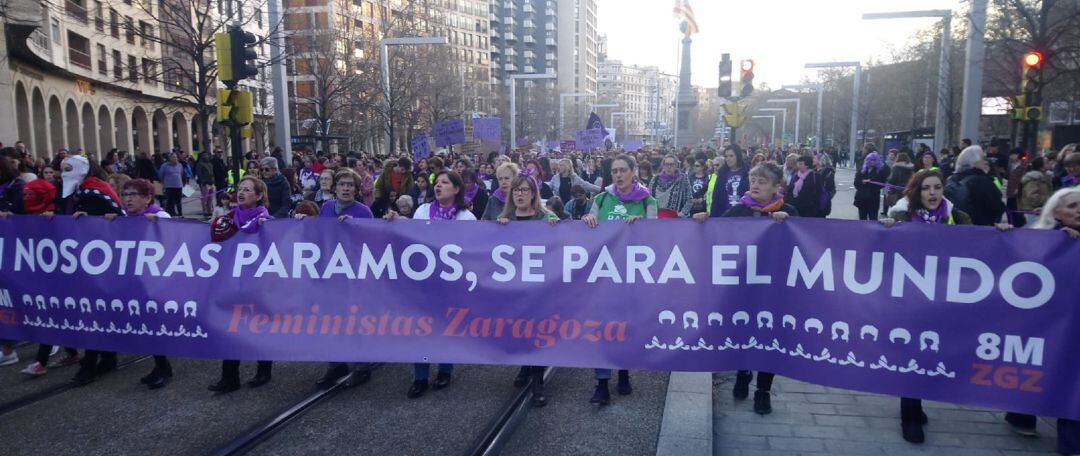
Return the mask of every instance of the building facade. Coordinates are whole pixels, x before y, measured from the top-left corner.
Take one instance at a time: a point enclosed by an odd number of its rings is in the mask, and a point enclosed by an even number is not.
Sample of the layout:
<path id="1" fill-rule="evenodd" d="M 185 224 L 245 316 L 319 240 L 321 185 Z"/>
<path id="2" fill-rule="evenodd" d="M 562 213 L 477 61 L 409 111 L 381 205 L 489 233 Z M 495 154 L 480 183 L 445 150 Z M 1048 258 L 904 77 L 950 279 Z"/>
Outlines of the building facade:
<path id="1" fill-rule="evenodd" d="M 0 109 L 0 141 L 9 144 L 23 140 L 37 158 L 49 159 L 60 149 L 82 150 L 101 159 L 110 148 L 150 154 L 175 148 L 197 152 L 205 134 L 213 137 L 215 126 L 208 131 L 197 122 L 193 99 L 183 99 L 191 77 L 184 78 L 186 67 L 164 63 L 182 61 L 161 18 L 168 2 L 69 0 L 62 3 L 45 3 L 26 0 L 13 0 L 8 7 L 10 12 L 4 20 L 3 52 L 10 63 L 0 70 L 0 82 L 10 90 L 11 102 Z M 266 112 L 270 107 L 263 95 L 253 142 L 248 147 L 266 147 Z M 215 102 L 212 97 L 201 102 L 211 105 Z"/>
<path id="2" fill-rule="evenodd" d="M 619 104 L 618 111 L 628 113 L 619 118 L 612 127 L 618 130 L 620 139 L 625 137 L 652 142 L 659 142 L 670 135 L 674 109 L 672 104 L 678 89 L 677 77 L 662 73 L 656 66 L 640 67 L 636 65 L 627 65 L 619 60 L 606 60 L 600 63 L 598 72 L 599 98 L 600 102 Z"/>
<path id="3" fill-rule="evenodd" d="M 597 30 L 597 6 L 595 0 L 558 0 L 558 47 L 557 51 L 559 91 L 563 93 L 580 92 L 596 92 L 598 88 L 598 67 L 600 48 L 600 42 Z"/>

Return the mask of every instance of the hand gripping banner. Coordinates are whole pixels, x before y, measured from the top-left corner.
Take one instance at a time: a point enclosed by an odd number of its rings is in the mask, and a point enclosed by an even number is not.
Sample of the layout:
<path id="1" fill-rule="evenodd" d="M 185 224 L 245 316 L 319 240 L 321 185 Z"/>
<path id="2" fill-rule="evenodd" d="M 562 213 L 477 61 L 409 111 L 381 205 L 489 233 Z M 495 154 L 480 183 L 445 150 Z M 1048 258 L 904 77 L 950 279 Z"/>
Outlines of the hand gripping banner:
<path id="1" fill-rule="evenodd" d="M 1017 230 L 1005 233 L 983 227 L 945 227 L 904 224 L 888 229 L 872 223 L 826 220 L 713 219 L 702 225 L 683 220 L 606 223 L 592 230 L 582 224 L 455 222 L 308 219 L 269 221 L 255 234 L 240 233 L 225 243 L 210 243 L 208 225 L 190 221 L 12 216 L 0 222 L 0 338 L 108 350 L 206 358 L 323 361 L 439 362 L 620 368 L 675 371 L 765 370 L 817 384 L 1080 420 L 1080 373 L 1075 352 L 1080 345 L 1077 267 L 1080 245 L 1059 231 Z"/>

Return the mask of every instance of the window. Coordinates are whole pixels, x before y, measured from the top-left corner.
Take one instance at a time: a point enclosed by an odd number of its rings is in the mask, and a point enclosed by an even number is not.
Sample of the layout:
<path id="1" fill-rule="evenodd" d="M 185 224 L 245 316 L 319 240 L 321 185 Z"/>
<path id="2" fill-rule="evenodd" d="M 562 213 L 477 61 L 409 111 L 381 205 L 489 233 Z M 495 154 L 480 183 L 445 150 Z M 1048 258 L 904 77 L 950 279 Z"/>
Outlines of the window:
<path id="1" fill-rule="evenodd" d="M 61 31 L 59 21 L 57 18 L 52 18 L 51 22 L 52 38 L 53 42 L 57 44 L 61 44 Z"/>
<path id="2" fill-rule="evenodd" d="M 154 84 L 156 76 L 156 64 L 153 60 L 146 58 L 142 58 L 142 69 L 144 82 L 150 84 Z"/>
<path id="3" fill-rule="evenodd" d="M 153 26 L 148 23 L 143 21 L 139 21 L 140 39 L 140 43 L 144 48 L 149 49 L 154 49 L 154 44 L 151 39 L 154 35 Z"/>
<path id="4" fill-rule="evenodd" d="M 124 23 L 126 34 L 126 39 L 129 44 L 135 44 L 135 28 L 133 19 L 131 17 L 127 16 Z"/>
<path id="5" fill-rule="evenodd" d="M 138 68 L 137 61 L 136 57 L 132 55 L 128 55 L 128 80 L 134 83 L 138 82 Z"/>
<path id="6" fill-rule="evenodd" d="M 104 31 L 104 14 L 103 5 L 101 1 L 95 1 L 95 26 L 98 31 Z"/>
<path id="7" fill-rule="evenodd" d="M 99 74 L 107 76 L 108 73 L 106 49 L 105 49 L 104 45 L 98 44 L 96 47 L 98 60 L 97 62 Z"/>
<path id="8" fill-rule="evenodd" d="M 68 51 L 69 63 L 87 69 L 91 69 L 91 65 L 90 44 L 88 39 L 72 32 L 68 32 Z"/>
<path id="9" fill-rule="evenodd" d="M 262 12 L 260 8 L 255 8 L 253 13 L 254 17 L 257 27 L 261 29 L 263 26 L 263 17 Z"/>
<path id="10" fill-rule="evenodd" d="M 115 9 L 110 9 L 110 31 L 111 35 L 115 38 L 120 38 L 119 27 L 119 15 Z"/>
<path id="11" fill-rule="evenodd" d="M 121 54 L 119 50 L 112 50 L 113 64 L 113 75 L 114 79 L 119 80 L 123 80 L 123 66 Z"/>

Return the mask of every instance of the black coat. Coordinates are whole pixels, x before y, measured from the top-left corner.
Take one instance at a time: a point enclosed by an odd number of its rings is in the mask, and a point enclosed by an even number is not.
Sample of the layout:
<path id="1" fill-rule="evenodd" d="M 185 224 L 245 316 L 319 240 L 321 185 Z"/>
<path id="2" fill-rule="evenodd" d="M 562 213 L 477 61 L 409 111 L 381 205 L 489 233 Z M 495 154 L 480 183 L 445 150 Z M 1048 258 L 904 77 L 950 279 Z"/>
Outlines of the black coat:
<path id="1" fill-rule="evenodd" d="M 756 217 L 765 216 L 769 214 L 758 211 L 755 211 L 744 204 L 738 204 L 727 210 L 721 217 Z M 795 217 L 800 216 L 798 209 L 790 204 L 785 203 L 779 211 L 784 212 L 790 216 Z"/>
<path id="2" fill-rule="evenodd" d="M 488 192 L 481 184 L 472 202 L 470 210 L 473 213 L 477 220 L 481 219 L 487 206 L 489 197 Z"/>
<path id="3" fill-rule="evenodd" d="M 152 181 L 161 181 L 157 173 L 157 169 L 152 160 L 139 158 L 135 162 L 135 178 L 140 178 Z"/>
<path id="4" fill-rule="evenodd" d="M 1003 196 L 991 177 L 981 170 L 976 168 L 972 168 L 952 175 L 947 180 L 947 188 L 949 183 L 962 183 L 967 189 L 967 201 L 951 201 L 961 210 L 970 215 L 973 225 L 991 226 L 1000 220 L 1006 209 L 1006 205 L 1003 201 Z"/>
<path id="5" fill-rule="evenodd" d="M 10 212 L 16 214 L 25 214 L 24 199 L 24 191 L 25 183 L 20 177 L 16 176 L 9 183 L 0 196 L 0 212 Z"/>
<path id="6" fill-rule="evenodd" d="M 785 202 L 796 208 L 798 213 L 805 217 L 821 217 L 824 209 L 821 206 L 822 187 L 816 172 L 810 171 L 805 179 L 798 196 L 794 196 L 794 189 L 797 176 L 792 178 L 792 183 L 788 185 L 785 198 Z"/>
<path id="7" fill-rule="evenodd" d="M 291 191 L 290 186 L 284 175 L 278 173 L 275 176 L 265 180 L 268 190 L 268 195 L 269 201 L 268 210 L 273 217 L 278 218 L 287 218 L 292 208 Z"/>
<path id="8" fill-rule="evenodd" d="M 863 183 L 863 180 L 867 180 L 884 183 L 888 180 L 890 173 L 889 167 L 883 165 L 880 170 L 870 169 L 867 173 L 863 173 L 861 168 L 857 171 L 854 182 L 854 186 L 856 190 L 854 198 L 854 206 L 862 208 L 873 207 L 880 204 L 880 192 L 883 187 L 879 185 L 868 183 Z"/>
<path id="9" fill-rule="evenodd" d="M 225 189 L 228 185 L 228 171 L 227 166 L 223 159 L 215 157 L 211 161 L 213 166 L 214 184 L 219 189 Z"/>

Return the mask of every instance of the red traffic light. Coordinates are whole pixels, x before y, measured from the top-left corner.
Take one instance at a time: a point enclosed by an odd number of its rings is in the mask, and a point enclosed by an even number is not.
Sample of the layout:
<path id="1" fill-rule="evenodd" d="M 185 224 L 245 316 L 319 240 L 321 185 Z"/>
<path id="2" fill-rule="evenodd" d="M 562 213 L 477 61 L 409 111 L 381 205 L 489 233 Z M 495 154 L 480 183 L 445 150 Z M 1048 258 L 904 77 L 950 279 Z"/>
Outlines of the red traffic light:
<path id="1" fill-rule="evenodd" d="M 750 59 L 746 59 L 741 61 L 740 68 L 742 72 L 752 72 L 754 69 L 754 60 Z"/>
<path id="2" fill-rule="evenodd" d="M 1036 67 L 1040 66 L 1043 60 L 1043 54 L 1037 51 L 1032 51 L 1027 53 L 1023 57 L 1023 64 L 1027 67 Z"/>

